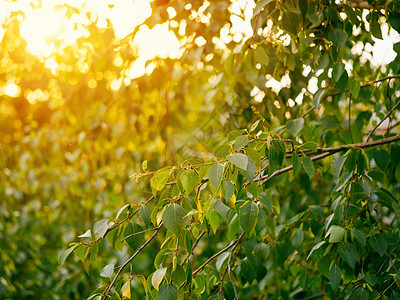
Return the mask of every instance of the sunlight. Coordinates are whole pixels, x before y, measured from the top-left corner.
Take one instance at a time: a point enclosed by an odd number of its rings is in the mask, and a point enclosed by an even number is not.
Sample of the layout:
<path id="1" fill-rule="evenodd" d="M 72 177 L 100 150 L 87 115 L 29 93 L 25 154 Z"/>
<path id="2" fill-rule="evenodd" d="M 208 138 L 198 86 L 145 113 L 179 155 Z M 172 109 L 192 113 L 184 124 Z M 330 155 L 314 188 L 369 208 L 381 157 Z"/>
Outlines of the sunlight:
<path id="1" fill-rule="evenodd" d="M 27 50 L 36 56 L 49 58 L 49 56 L 66 47 L 75 44 L 79 38 L 89 34 L 86 26 L 93 22 L 100 28 L 106 28 L 108 20 L 113 29 L 117 41 L 126 37 L 145 21 L 151 15 L 152 11 L 150 4 L 152 0 L 79 0 L 71 1 L 59 0 L 49 1 L 43 0 L 40 8 L 31 8 L 38 5 L 37 1 L 31 1 L 8 7 L 8 11 L 24 11 L 25 17 L 21 24 L 20 34 L 27 42 Z M 140 57 L 130 66 L 128 72 L 130 80 L 152 72 L 157 64 L 145 64 L 156 57 L 165 58 L 178 58 L 181 54 L 179 41 L 173 32 L 169 30 L 169 22 L 157 25 L 151 29 L 146 26 L 140 26 L 132 44 Z M 79 10 L 79 14 L 75 13 L 68 15 L 67 9 L 62 5 L 66 4 Z M 46 67 L 52 70 L 55 75 L 58 64 L 52 59 L 51 64 L 47 63 Z M 172 19 L 177 13 L 170 7 L 168 12 Z M 119 84 L 115 83 L 111 85 L 115 90 Z M 114 61 L 115 65 L 122 65 L 122 62 Z"/>
<path id="2" fill-rule="evenodd" d="M 137 26 L 141 24 L 151 15 L 152 11 L 149 0 L 119 0 L 116 4 L 111 10 L 110 15 L 110 20 L 113 25 L 114 30 L 117 38 L 121 39 L 125 37 L 131 33 Z"/>
<path id="3" fill-rule="evenodd" d="M 55 47 L 53 42 L 48 43 L 47 40 L 54 37 L 59 34 L 62 26 L 63 12 L 54 8 L 54 6 L 47 6 L 35 10 L 21 23 L 21 34 L 28 44 L 28 49 L 32 54 L 37 55 L 49 56 L 54 50 Z"/>

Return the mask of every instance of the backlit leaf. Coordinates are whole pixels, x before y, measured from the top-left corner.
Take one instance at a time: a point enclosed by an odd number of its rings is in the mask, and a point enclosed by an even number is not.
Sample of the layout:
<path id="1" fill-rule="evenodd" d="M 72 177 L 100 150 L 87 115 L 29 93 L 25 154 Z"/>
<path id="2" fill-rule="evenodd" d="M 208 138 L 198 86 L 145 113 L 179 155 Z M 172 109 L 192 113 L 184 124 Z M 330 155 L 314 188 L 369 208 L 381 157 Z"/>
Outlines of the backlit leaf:
<path id="1" fill-rule="evenodd" d="M 164 276 L 167 270 L 167 268 L 159 268 L 161 269 L 157 269 L 153 274 L 152 279 L 152 285 L 157 291 L 160 284 L 164 278 Z"/>
<path id="2" fill-rule="evenodd" d="M 336 291 L 338 288 L 340 283 L 341 275 L 341 270 L 337 265 L 333 265 L 329 272 L 329 280 L 333 290 Z"/>
<path id="3" fill-rule="evenodd" d="M 222 178 L 224 168 L 223 167 L 221 164 L 214 164 L 216 165 L 212 165 L 208 170 L 208 177 L 211 184 L 217 191 Z"/>
<path id="4" fill-rule="evenodd" d="M 252 201 L 248 201 L 240 207 L 239 211 L 239 215 L 240 225 L 245 232 L 247 236 L 251 236 L 253 231 L 255 228 L 258 219 L 259 209 L 257 205 L 253 202 Z"/>
<path id="5" fill-rule="evenodd" d="M 171 204 L 165 209 L 163 214 L 162 216 L 162 220 L 165 226 L 172 232 L 176 235 L 179 235 L 181 231 L 182 231 L 186 224 L 186 211 L 180 205 L 176 204 Z"/>
<path id="6" fill-rule="evenodd" d="M 248 158 L 247 155 L 240 153 L 234 153 L 236 154 L 227 155 L 226 159 L 231 163 L 240 168 L 244 170 L 246 170 L 248 162 Z"/>

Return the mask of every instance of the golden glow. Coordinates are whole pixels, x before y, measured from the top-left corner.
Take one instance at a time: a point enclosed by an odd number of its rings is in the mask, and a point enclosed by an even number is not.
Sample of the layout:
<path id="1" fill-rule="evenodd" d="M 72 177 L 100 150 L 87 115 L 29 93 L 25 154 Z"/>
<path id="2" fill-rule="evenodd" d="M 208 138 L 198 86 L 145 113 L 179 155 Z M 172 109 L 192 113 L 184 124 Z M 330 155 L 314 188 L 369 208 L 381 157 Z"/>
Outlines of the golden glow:
<path id="1" fill-rule="evenodd" d="M 89 31 L 85 28 L 93 22 L 100 28 L 107 28 L 107 21 L 112 25 L 116 39 L 116 43 L 130 34 L 152 14 L 151 0 L 41 0 L 29 0 L 24 2 L 6 3 L 0 3 L 0 22 L 3 22 L 11 11 L 22 11 L 25 17 L 22 19 L 20 31 L 21 35 L 27 42 L 27 50 L 37 56 L 46 58 L 45 65 L 55 76 L 60 70 L 65 71 L 68 67 L 63 63 L 59 64 L 50 56 L 66 47 L 75 44 L 79 38 L 89 36 Z M 130 67 L 128 78 L 132 79 L 141 76 L 146 73 L 151 73 L 157 64 L 150 64 L 145 68 L 146 62 L 156 57 L 165 58 L 177 58 L 181 55 L 180 44 L 174 33 L 168 29 L 168 22 L 150 29 L 146 26 L 141 26 L 136 35 L 132 44 L 134 51 L 139 54 L 139 58 Z M 123 67 L 122 57 L 116 57 L 113 62 L 116 67 Z M 88 71 L 89 66 L 81 64 L 78 69 L 84 74 Z M 168 13 L 171 19 L 177 14 L 173 8 L 168 8 Z M 111 83 L 110 87 L 115 90 L 120 84 L 115 81 Z M 67 5 L 76 9 L 80 12 L 76 13 L 67 10 Z M 0 25 L 0 43 L 3 35 L 2 27 Z M 93 81 L 90 87 L 94 86 Z"/>
<path id="2" fill-rule="evenodd" d="M 55 47 L 54 42 L 48 42 L 49 38 L 54 38 L 58 34 L 59 34 L 62 26 L 63 14 L 60 10 L 55 10 L 54 7 L 48 6 L 50 7 L 45 7 L 34 10 L 21 24 L 21 34 L 28 44 L 28 49 L 32 54 L 37 55 L 49 56 L 54 51 Z"/>
<path id="3" fill-rule="evenodd" d="M 1 87 L 0 88 L 0 95 L 6 95 L 10 97 L 14 97 L 14 98 L 19 96 L 20 95 L 21 89 L 19 86 L 12 82 L 11 82 L 6 85 Z"/>

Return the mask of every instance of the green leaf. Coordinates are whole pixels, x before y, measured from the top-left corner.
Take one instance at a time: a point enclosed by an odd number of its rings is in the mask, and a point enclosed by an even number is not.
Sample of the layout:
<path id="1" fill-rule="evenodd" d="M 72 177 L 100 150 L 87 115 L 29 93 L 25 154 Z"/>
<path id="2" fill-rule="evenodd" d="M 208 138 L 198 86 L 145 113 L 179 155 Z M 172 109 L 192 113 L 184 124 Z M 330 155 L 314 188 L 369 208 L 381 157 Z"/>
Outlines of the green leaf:
<path id="1" fill-rule="evenodd" d="M 91 238 L 92 236 L 91 230 L 90 229 L 88 230 L 83 234 L 78 236 L 80 238 Z"/>
<path id="2" fill-rule="evenodd" d="M 232 196 L 234 194 L 235 188 L 234 184 L 230 181 L 226 179 L 225 178 L 222 182 L 222 190 L 223 196 L 226 201 L 230 201 L 229 200 Z"/>
<path id="3" fill-rule="evenodd" d="M 352 291 L 351 297 L 350 299 L 364 300 L 368 300 L 369 298 L 369 292 L 368 290 L 361 287 L 359 287 Z"/>
<path id="4" fill-rule="evenodd" d="M 306 142 L 302 144 L 298 148 L 305 149 L 303 148 L 308 149 L 312 151 L 317 151 L 318 147 L 317 143 L 313 142 Z"/>
<path id="5" fill-rule="evenodd" d="M 374 236 L 376 237 L 373 237 L 368 241 L 370 245 L 374 250 L 376 252 L 381 256 L 383 256 L 385 253 L 387 249 L 388 244 L 386 240 L 383 238 L 379 236 Z"/>
<path id="6" fill-rule="evenodd" d="M 254 162 L 252 158 L 248 156 L 247 155 L 248 161 L 247 166 L 245 171 L 242 171 L 242 173 L 246 178 L 247 180 L 252 181 L 254 179 L 255 175 L 256 167 Z"/>
<path id="7" fill-rule="evenodd" d="M 105 277 L 108 278 L 112 277 L 114 269 L 114 264 L 109 264 L 105 266 L 102 270 L 100 274 L 101 277 Z"/>
<path id="8" fill-rule="evenodd" d="M 221 271 L 221 268 L 228 257 L 229 257 L 230 253 L 231 252 L 223 252 L 218 258 L 216 262 L 216 267 L 218 271 Z"/>
<path id="9" fill-rule="evenodd" d="M 306 0 L 299 0 L 299 4 L 301 12 L 303 19 L 304 19 L 307 13 L 308 5 L 308 1 Z"/>
<path id="10" fill-rule="evenodd" d="M 252 159 L 256 167 L 261 165 L 261 156 L 259 152 L 253 149 L 249 148 L 247 150 L 246 148 L 246 153 L 248 156 L 248 157 Z M 249 160 L 250 162 L 250 159 Z"/>
<path id="11" fill-rule="evenodd" d="M 313 98 L 313 101 L 314 107 L 318 108 L 320 103 L 323 98 L 325 94 L 325 89 L 319 89 L 315 94 Z"/>
<path id="12" fill-rule="evenodd" d="M 240 135 L 242 136 L 238 136 L 235 140 L 234 145 L 233 143 L 233 148 L 234 150 L 245 147 L 246 145 L 247 147 L 248 141 L 248 136 L 246 135 Z"/>
<path id="13" fill-rule="evenodd" d="M 389 11 L 388 14 L 388 19 L 389 23 L 392 27 L 394 29 L 399 33 L 400 33 L 400 14 L 399 12 Z"/>
<path id="14" fill-rule="evenodd" d="M 341 156 L 335 160 L 333 167 L 334 174 L 337 179 L 340 175 L 344 164 L 347 158 L 348 157 Z"/>
<path id="15" fill-rule="evenodd" d="M 308 256 L 307 257 L 307 261 L 309 258 L 315 250 L 319 249 L 322 245 L 326 243 L 326 241 L 322 241 L 318 243 L 311 249 L 311 250 Z"/>
<path id="16" fill-rule="evenodd" d="M 258 1 L 254 9 L 253 13 L 253 17 L 259 14 L 264 7 L 268 4 L 274 0 L 261 0 L 259 1 Z"/>
<path id="17" fill-rule="evenodd" d="M 304 123 L 304 119 L 302 118 L 297 118 L 299 119 L 289 120 L 287 123 L 287 129 L 293 136 L 297 136 L 298 133 L 303 129 Z"/>
<path id="18" fill-rule="evenodd" d="M 360 81 L 355 79 L 356 78 L 351 78 L 349 81 L 348 87 L 350 92 L 355 100 L 358 96 L 359 95 L 360 87 Z"/>
<path id="19" fill-rule="evenodd" d="M 346 70 L 345 69 L 342 75 L 339 80 L 340 81 L 335 82 L 336 87 L 342 92 L 344 92 L 346 90 L 348 81 L 348 74 Z"/>
<path id="20" fill-rule="evenodd" d="M 78 246 L 74 252 L 75 255 L 79 258 L 82 263 L 86 260 L 85 259 L 86 249 L 87 249 L 85 245 L 81 245 L 79 246 Z"/>
<path id="21" fill-rule="evenodd" d="M 234 153 L 236 154 L 227 155 L 226 158 L 229 162 L 240 168 L 244 170 L 246 170 L 248 162 L 248 156 L 244 154 L 240 153 Z"/>
<path id="22" fill-rule="evenodd" d="M 292 238 L 292 243 L 293 247 L 298 248 L 302 245 L 304 238 L 304 233 L 302 229 L 300 227 L 299 230 L 298 228 Z"/>
<path id="23" fill-rule="evenodd" d="M 390 157 L 387 151 L 381 148 L 374 151 L 373 156 L 374 159 L 379 168 L 383 171 L 386 171 L 387 166 L 389 162 Z"/>
<path id="24" fill-rule="evenodd" d="M 150 181 L 152 187 L 155 191 L 159 191 L 163 189 L 168 181 L 170 174 L 170 172 L 168 171 L 164 171 L 154 174 Z"/>
<path id="25" fill-rule="evenodd" d="M 210 214 L 209 219 L 210 225 L 214 233 L 215 234 L 219 226 L 220 226 L 221 220 L 222 219 L 220 214 L 215 210 L 212 210 Z"/>
<path id="26" fill-rule="evenodd" d="M 260 120 L 256 120 L 252 125 L 249 131 L 249 132 L 253 132 L 258 126 L 260 122 Z"/>
<path id="27" fill-rule="evenodd" d="M 125 240 L 130 247 L 134 250 L 138 249 L 142 244 L 144 240 L 144 233 L 131 236 L 134 233 L 143 231 L 143 228 L 137 224 L 134 224 L 130 222 L 129 223 L 125 228 L 124 233 Z"/>
<path id="28" fill-rule="evenodd" d="M 180 286 L 186 279 L 186 273 L 183 268 L 179 263 L 178 265 L 177 263 L 176 268 L 173 274 L 173 283 L 178 286 Z"/>
<path id="29" fill-rule="evenodd" d="M 356 241 L 363 247 L 365 247 L 366 243 L 366 240 L 363 232 L 357 229 L 352 229 L 352 232 Z"/>
<path id="30" fill-rule="evenodd" d="M 168 268 L 159 268 L 161 269 L 157 269 L 153 274 L 152 279 L 152 284 L 155 289 L 158 290 L 160 283 L 163 281 L 165 273 L 166 273 L 167 269 Z"/>
<path id="31" fill-rule="evenodd" d="M 151 212 L 149 208 L 144 204 L 143 203 L 140 207 L 139 213 L 139 217 L 141 218 L 147 228 L 151 223 Z"/>
<path id="32" fill-rule="evenodd" d="M 334 225 L 332 226 L 331 226 L 326 236 L 330 235 L 329 238 L 329 243 L 337 243 L 342 242 L 346 231 L 345 228 L 338 226 Z"/>
<path id="33" fill-rule="evenodd" d="M 176 286 L 172 284 L 168 284 L 160 287 L 160 289 L 158 293 L 158 299 L 161 300 L 177 300 L 178 298 L 178 290 Z"/>
<path id="34" fill-rule="evenodd" d="M 259 199 L 262 205 L 267 208 L 270 212 L 274 212 L 273 211 L 272 203 L 269 197 L 265 194 L 264 194 L 260 196 Z"/>
<path id="35" fill-rule="evenodd" d="M 400 54 L 400 42 L 398 42 L 393 45 L 393 50 L 398 54 Z"/>
<path id="36" fill-rule="evenodd" d="M 332 75 L 332 79 L 333 79 L 335 83 L 339 81 L 343 74 L 345 70 L 345 65 L 342 63 L 335 63 L 333 67 Z"/>
<path id="37" fill-rule="evenodd" d="M 258 46 L 254 51 L 254 58 L 256 62 L 266 65 L 268 65 L 269 61 L 269 58 L 267 54 L 262 46 L 263 45 L 258 45 Z"/>
<path id="38" fill-rule="evenodd" d="M 341 245 L 340 250 L 340 255 L 344 262 L 345 261 L 353 270 L 355 267 L 355 266 L 357 258 L 357 252 L 356 247 L 352 244 L 347 242 L 343 242 Z"/>
<path id="39" fill-rule="evenodd" d="M 313 163 L 311 159 L 306 155 L 302 155 L 301 160 L 305 171 L 310 179 L 312 178 L 315 172 L 314 164 Z"/>
<path id="40" fill-rule="evenodd" d="M 239 219 L 240 225 L 245 232 L 247 236 L 251 236 L 253 231 L 255 228 L 258 218 L 259 210 L 258 205 L 251 201 L 248 201 L 240 207 L 239 212 Z"/>
<path id="41" fill-rule="evenodd" d="M 69 248 L 63 252 L 61 254 L 58 259 L 58 262 L 61 267 L 64 263 L 67 257 L 75 250 L 76 246 L 72 246 L 74 247 Z"/>
<path id="42" fill-rule="evenodd" d="M 341 29 L 337 28 L 333 31 L 329 32 L 328 37 L 337 47 L 341 49 L 344 45 L 347 39 L 347 37 L 346 35 Z"/>
<path id="43" fill-rule="evenodd" d="M 167 228 L 168 229 L 177 236 L 179 235 L 186 225 L 186 218 L 185 220 L 186 213 L 185 209 L 183 209 L 180 205 L 176 204 L 170 204 L 164 211 L 162 218 L 164 224 Z"/>
<path id="44" fill-rule="evenodd" d="M 131 205 L 132 204 L 128 204 L 124 205 L 122 208 L 121 207 L 117 213 L 116 218 L 115 216 L 115 220 L 117 220 L 121 214 L 125 209 Z"/>
<path id="45" fill-rule="evenodd" d="M 282 25 L 283 29 L 290 33 L 296 36 L 300 27 L 301 20 L 300 15 L 295 13 L 289 12 L 284 12 L 283 14 L 282 21 Z"/>
<path id="46" fill-rule="evenodd" d="M 220 183 L 223 175 L 223 171 L 224 169 L 222 165 L 218 163 L 219 164 L 212 165 L 208 170 L 208 177 L 211 184 L 217 191 Z"/>
<path id="47" fill-rule="evenodd" d="M 329 272 L 329 280 L 332 288 L 335 292 L 338 288 L 340 283 L 341 275 L 341 270 L 337 265 L 333 265 Z"/>
<path id="48" fill-rule="evenodd" d="M 370 31 L 375 38 L 379 39 L 383 39 L 381 28 L 381 26 L 379 22 L 379 16 L 375 17 L 372 17 L 369 23 L 370 29 Z"/>
<path id="49" fill-rule="evenodd" d="M 294 151 L 292 154 L 292 158 L 293 172 L 293 176 L 294 176 L 300 172 L 302 165 L 301 167 L 301 162 L 299 157 L 297 153 L 297 152 Z"/>
<path id="50" fill-rule="evenodd" d="M 230 152 L 231 148 L 228 144 L 225 144 L 218 146 L 214 149 L 213 153 L 215 157 L 221 158 L 225 158 Z"/>
<path id="51" fill-rule="evenodd" d="M 93 244 L 90 251 L 91 251 L 90 254 L 90 263 L 95 263 L 96 261 L 99 250 L 99 245 L 100 244 L 96 243 L 94 244 Z"/>
<path id="52" fill-rule="evenodd" d="M 110 227 L 108 223 L 109 221 L 109 219 L 104 219 L 99 221 L 94 224 L 94 232 L 99 234 L 102 238 L 105 235 L 109 227 Z"/>
<path id="53" fill-rule="evenodd" d="M 196 187 L 199 183 L 199 179 L 197 174 L 194 170 L 190 169 L 185 171 L 180 175 L 180 179 L 183 187 L 187 195 L 189 195 Z"/>

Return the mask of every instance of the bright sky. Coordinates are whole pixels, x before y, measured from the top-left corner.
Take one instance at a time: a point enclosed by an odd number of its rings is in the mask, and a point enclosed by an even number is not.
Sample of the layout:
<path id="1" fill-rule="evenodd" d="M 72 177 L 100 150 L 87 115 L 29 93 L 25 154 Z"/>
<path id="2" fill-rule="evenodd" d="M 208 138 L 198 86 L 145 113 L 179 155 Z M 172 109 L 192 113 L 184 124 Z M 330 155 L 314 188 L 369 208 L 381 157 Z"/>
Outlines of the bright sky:
<path id="1" fill-rule="evenodd" d="M 152 72 L 156 65 L 152 63 L 145 67 L 146 62 L 157 56 L 163 58 L 178 58 L 183 52 L 182 44 L 185 40 L 185 24 L 180 24 L 172 18 L 177 14 L 173 8 L 167 8 L 171 21 L 154 26 L 151 30 L 145 25 L 141 25 L 152 13 L 150 4 L 152 0 L 48 0 L 0 1 L 0 24 L 14 11 L 22 10 L 27 17 L 21 20 L 21 34 L 27 42 L 27 48 L 32 54 L 46 58 L 46 67 L 53 70 L 57 66 L 55 61 L 51 59 L 51 54 L 57 50 L 56 45 L 63 47 L 74 44 L 79 37 L 90 35 L 84 26 L 96 21 L 97 26 L 103 28 L 107 27 L 107 19 L 112 24 L 116 37 L 121 40 L 128 35 L 139 25 L 139 29 L 132 43 L 137 49 L 139 57 L 130 67 L 126 74 L 130 80 Z M 232 4 L 230 8 L 232 26 L 228 25 L 221 29 L 220 39 L 213 40 L 217 47 L 224 49 L 225 45 L 231 41 L 240 42 L 252 35 L 251 19 L 255 5 L 254 0 L 231 0 Z M 371 46 L 370 53 L 363 52 L 363 56 L 372 62 L 375 66 L 384 65 L 393 60 L 396 55 L 392 48 L 393 42 L 400 40 L 393 30 L 389 33 L 387 28 L 383 28 L 384 40 L 375 40 L 375 45 Z M 210 5 L 210 1 L 203 1 L 203 5 L 197 12 L 192 10 L 191 18 L 206 24 L 210 22 L 210 15 L 205 13 L 206 8 Z M 4 87 L 6 94 L 19 94 L 19 87 L 12 82 Z M 66 18 L 67 8 L 61 6 L 66 4 L 78 9 L 80 14 L 75 13 Z M 178 28 L 181 36 L 181 43 L 172 31 L 168 30 L 169 25 Z M 198 37 L 194 40 L 199 47 L 206 42 L 203 37 Z M 363 45 L 356 45 L 352 51 L 356 53 L 362 50 Z M 0 43 L 5 30 L 0 26 Z M 184 7 L 190 11 L 192 5 L 188 4 Z M 114 89 L 119 89 L 120 85 L 116 84 Z M 244 19 L 238 17 L 244 13 Z"/>

